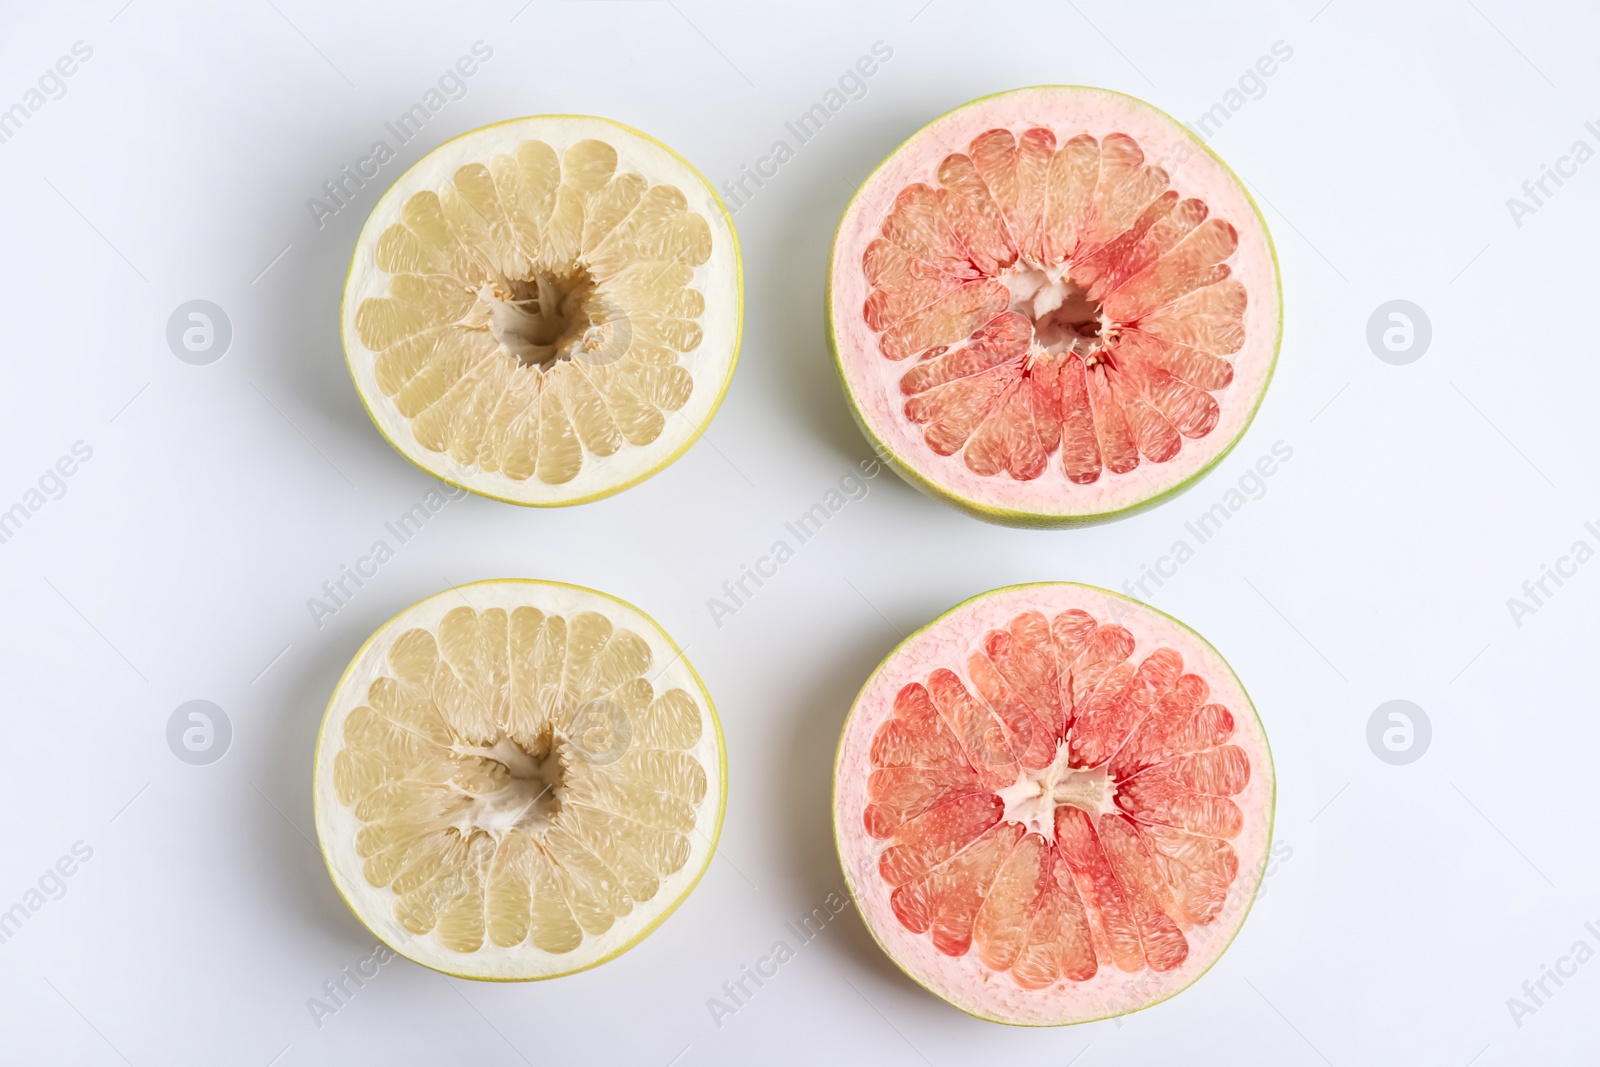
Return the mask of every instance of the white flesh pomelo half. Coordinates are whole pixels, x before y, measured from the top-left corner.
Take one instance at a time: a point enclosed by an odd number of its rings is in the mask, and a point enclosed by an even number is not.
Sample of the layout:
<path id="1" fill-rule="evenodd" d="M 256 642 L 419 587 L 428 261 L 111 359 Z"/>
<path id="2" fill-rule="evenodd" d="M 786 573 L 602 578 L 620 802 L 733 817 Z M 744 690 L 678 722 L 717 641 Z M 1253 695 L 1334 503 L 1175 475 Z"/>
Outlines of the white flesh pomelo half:
<path id="1" fill-rule="evenodd" d="M 828 312 L 834 353 L 854 415 L 878 450 L 915 486 L 984 519 L 1027 527 L 1076 525 L 1122 516 L 1178 492 L 1216 464 L 1241 437 L 1264 395 L 1278 352 L 1281 319 L 1278 268 L 1266 223 L 1236 176 L 1180 123 L 1137 99 L 1103 89 L 1045 85 L 982 98 L 937 118 L 902 145 L 863 184 L 843 215 L 830 262 Z"/>
<path id="2" fill-rule="evenodd" d="M 375 207 L 356 244 L 341 310 L 345 354 L 359 394 L 382 434 L 409 460 L 440 479 L 479 494 L 520 504 L 553 506 L 586 502 L 625 489 L 667 466 L 694 442 L 712 418 L 734 370 L 741 329 L 742 277 L 737 239 L 725 209 L 704 177 L 665 145 L 627 126 L 594 117 L 554 115 L 510 120 L 466 133 L 430 152 L 396 181 Z"/>
<path id="3" fill-rule="evenodd" d="M 676 644 L 648 617 L 623 601 L 592 590 L 551 582 L 510 579 L 475 583 L 442 592 L 409 608 L 377 631 L 358 652 L 332 696 L 317 742 L 313 797 L 319 841 L 335 885 L 360 920 L 389 947 L 418 963 L 455 976 L 490 980 L 530 980 L 569 974 L 612 959 L 644 938 L 686 898 L 710 863 L 720 829 L 726 794 L 725 750 L 711 698 Z"/>
<path id="4" fill-rule="evenodd" d="M 834 801 L 835 834 L 846 879 L 868 929 L 888 955 L 913 979 L 965 1012 L 990 1020 L 1023 1025 L 1061 1025 L 1117 1016 L 1169 998 L 1192 983 L 1217 960 L 1239 930 L 1262 878 L 1270 844 L 1275 782 L 1266 736 L 1244 689 L 1216 649 L 1181 623 L 1136 601 L 1087 585 L 1051 583 L 1002 588 L 962 603 L 904 641 L 871 675 L 848 715 L 837 756 Z"/>

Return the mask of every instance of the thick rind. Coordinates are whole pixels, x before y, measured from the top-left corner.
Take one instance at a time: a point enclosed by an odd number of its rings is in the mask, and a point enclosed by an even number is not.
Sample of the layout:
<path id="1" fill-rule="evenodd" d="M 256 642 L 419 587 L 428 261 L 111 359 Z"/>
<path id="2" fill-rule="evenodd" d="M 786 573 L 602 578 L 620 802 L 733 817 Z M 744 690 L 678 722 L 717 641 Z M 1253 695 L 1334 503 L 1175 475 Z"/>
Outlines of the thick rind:
<path id="1" fill-rule="evenodd" d="M 825 299 L 829 342 L 851 414 L 877 454 L 919 491 L 987 521 L 1026 528 L 1057 528 L 1096 524 L 1135 514 L 1184 492 L 1211 470 L 1237 445 L 1256 415 L 1276 367 L 1282 336 L 1282 283 L 1276 251 L 1264 217 L 1243 183 L 1221 158 L 1173 117 L 1136 97 L 1092 86 L 1040 85 L 988 95 L 946 112 L 906 139 L 864 181 L 845 209 L 831 249 Z M 1160 465 L 1143 461 L 1128 478 L 1148 485 L 1153 467 L 1159 488 L 1125 501 L 1078 510 L 1049 507 L 1042 489 L 1052 481 L 1060 492 L 1084 497 L 1083 487 L 1068 485 L 1055 464 L 1033 482 L 1019 482 L 1002 475 L 985 479 L 965 471 L 960 455 L 936 457 L 921 439 L 920 428 L 906 422 L 897 440 L 893 429 L 904 419 L 887 419 L 872 410 L 886 398 L 861 394 L 846 365 L 847 354 L 862 349 L 880 364 L 889 364 L 888 378 L 896 383 L 908 364 L 892 364 L 874 346 L 841 341 L 841 329 L 858 319 L 866 293 L 860 257 L 899 191 L 914 180 L 925 179 L 931 167 L 907 168 L 902 181 L 893 168 L 909 149 L 927 140 L 938 150 L 929 152 L 931 163 L 951 151 L 963 151 L 971 137 L 994 125 L 1020 128 L 1023 123 L 1049 124 L 1049 115 L 1088 111 L 1080 101 L 1070 107 L 1047 100 L 1049 94 L 1083 94 L 1144 115 L 1168 134 L 1156 152 L 1149 136 L 1125 129 L 1140 142 L 1150 163 L 1174 158 L 1180 145 L 1185 149 L 1178 173 L 1193 160 L 1215 168 L 1226 189 L 1249 209 L 1230 217 L 1213 194 L 1209 198 L 1186 174 L 1178 188 L 1187 195 L 1198 195 L 1239 229 L 1241 251 L 1252 237 L 1259 236 L 1272 275 L 1270 324 L 1271 348 L 1263 363 L 1252 403 L 1235 414 L 1236 428 L 1226 419 L 1203 440 L 1186 440 L 1177 460 Z M 863 198 L 874 198 L 878 209 L 861 220 L 856 234 L 848 233 Z M 964 493 L 946 483 L 955 480 L 993 483 L 987 493 Z M 1018 108 L 1010 118 L 985 118 L 983 109 L 1003 105 Z M 1258 299 L 1265 294 L 1252 287 L 1251 326 L 1264 314 Z M 1001 498 L 1014 495 L 1024 499 L 1021 507 Z M 841 320 L 836 301 L 854 318 Z M 1228 390 L 1239 390 L 1243 378 L 1238 374 Z M 1252 217 L 1260 231 L 1243 224 Z M 1102 137 L 1109 129 L 1088 131 Z M 1238 252 L 1229 264 L 1241 262 Z"/>
<path id="2" fill-rule="evenodd" d="M 393 951 L 426 967 L 459 978 L 486 981 L 531 981 L 567 976 L 598 966 L 628 951 L 655 930 L 686 900 L 708 869 L 719 839 L 726 807 L 727 779 L 726 747 L 717 712 L 706 687 L 680 649 L 655 620 L 626 601 L 586 587 L 539 579 L 512 578 L 486 580 L 453 587 L 420 601 L 390 619 L 365 641 L 340 678 L 318 730 L 313 769 L 313 806 L 320 851 L 336 890 L 358 920 Z M 660 691 L 678 686 L 698 694 L 710 726 L 693 753 L 707 771 L 708 789 L 698 808 L 689 859 L 679 871 L 663 880 L 656 897 L 625 917 L 599 938 L 588 938 L 572 953 L 552 954 L 527 944 L 511 950 L 487 946 L 476 953 L 458 953 L 441 947 L 432 933 L 419 939 L 393 919 L 394 894 L 366 883 L 352 844 L 360 822 L 339 802 L 333 784 L 333 762 L 342 741 L 342 723 L 350 711 L 364 702 L 367 686 L 384 668 L 387 649 L 393 638 L 416 625 L 435 630 L 442 614 L 458 606 L 512 608 L 524 604 L 560 614 L 593 609 L 645 639 L 653 652 L 652 684 Z M 524 967 L 517 973 L 486 973 L 483 963 L 508 955 L 545 965 L 543 969 Z M 710 834 L 702 830 L 712 809 L 716 812 Z M 458 967 L 467 960 L 481 965 L 476 969 Z"/>
<path id="3" fill-rule="evenodd" d="M 509 119 L 467 131 L 435 148 L 396 179 L 369 215 L 353 250 L 341 300 L 341 339 L 348 369 L 364 408 L 383 437 L 413 465 L 448 484 L 498 501 L 536 507 L 570 506 L 603 499 L 640 483 L 678 460 L 704 434 L 732 382 L 742 339 L 743 285 L 742 258 L 733 218 L 710 182 L 680 154 L 652 136 L 620 122 L 596 116 L 552 114 Z M 458 464 L 448 454 L 430 452 L 415 441 L 410 426 L 376 384 L 372 354 L 362 343 L 354 325 L 361 298 L 384 295 L 388 275 L 377 268 L 372 254 L 382 230 L 398 219 L 399 209 L 414 192 L 440 187 L 463 164 L 483 161 L 528 139 L 543 140 L 558 151 L 587 136 L 605 140 L 618 150 L 618 170 L 629 166 L 630 149 L 652 155 L 658 165 L 653 171 L 633 166 L 653 183 L 672 181 L 712 226 L 714 248 L 711 259 L 696 270 L 694 285 L 707 297 L 703 341 L 682 360 L 694 376 L 694 392 L 685 408 L 667 414 L 667 429 L 652 444 L 618 452 L 649 458 L 638 470 L 605 481 L 598 476 L 594 457 L 586 454 L 584 470 L 571 483 L 547 486 L 533 478 L 520 481 Z M 706 290 L 705 279 L 732 269 L 731 290 L 720 301 L 732 323 L 726 329 L 710 330 L 720 299 Z M 726 347 L 726 367 L 720 378 L 694 373 L 691 362 Z"/>
<path id="4" fill-rule="evenodd" d="M 964 1012 L 987 1021 L 1023 1026 L 1071 1025 L 1119 1016 L 1158 1004 L 1192 985 L 1221 957 L 1243 926 L 1265 873 L 1275 815 L 1276 780 L 1268 741 L 1253 704 L 1230 666 L 1208 641 L 1176 618 L 1131 598 L 1086 583 L 1046 582 L 1002 587 L 965 600 L 906 637 L 870 675 L 847 715 L 836 754 L 833 805 L 834 836 L 847 886 L 868 930 L 885 954 L 912 980 Z M 904 683 L 924 681 L 931 670 L 946 666 L 965 678 L 964 661 L 980 636 L 1030 609 L 1052 614 L 1075 607 L 1087 611 L 1102 623 L 1116 622 L 1134 633 L 1137 659 L 1164 643 L 1184 656 L 1185 670 L 1200 674 L 1211 685 L 1211 701 L 1225 705 L 1235 717 L 1234 745 L 1250 739 L 1251 780 L 1245 791 L 1233 798 L 1246 814 L 1246 827 L 1233 842 L 1239 853 L 1239 872 L 1216 924 L 1184 930 L 1192 951 L 1182 966 L 1164 977 L 1148 970 L 1129 976 L 1104 963 L 1095 978 L 1085 983 L 1060 982 L 1046 990 L 1028 991 L 978 962 L 974 950 L 959 958 L 940 955 L 926 936 L 911 933 L 896 919 L 889 903 L 890 890 L 878 873 L 877 856 L 889 843 L 872 840 L 863 827 L 872 735 L 891 714 L 894 694 Z M 1109 985 L 1140 983 L 1140 999 L 1093 998 Z M 1065 1005 L 1047 1004 L 1052 991 Z"/>

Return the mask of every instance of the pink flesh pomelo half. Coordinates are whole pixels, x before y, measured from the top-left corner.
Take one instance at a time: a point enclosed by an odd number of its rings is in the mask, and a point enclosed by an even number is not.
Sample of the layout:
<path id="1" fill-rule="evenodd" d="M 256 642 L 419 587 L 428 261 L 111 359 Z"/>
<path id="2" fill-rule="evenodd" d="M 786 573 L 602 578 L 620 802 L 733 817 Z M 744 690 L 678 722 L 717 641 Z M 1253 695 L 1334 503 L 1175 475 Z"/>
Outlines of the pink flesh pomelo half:
<path id="1" fill-rule="evenodd" d="M 1276 781 L 1265 734 L 1244 688 L 1216 650 L 1188 627 L 1145 605 L 1094 587 L 1063 582 L 1001 588 L 962 603 L 904 641 L 871 675 L 848 715 L 836 760 L 834 830 L 846 879 L 864 920 L 881 947 L 911 978 L 962 1010 L 989 1020 L 1026 1025 L 1059 1025 L 1112 1017 L 1148 1006 L 1184 990 L 1215 962 L 1237 933 L 1261 882 L 1270 843 Z"/>
<path id="2" fill-rule="evenodd" d="M 1140 509 L 1181 490 L 1221 459 L 1242 435 L 1264 395 L 1279 349 L 1281 315 L 1278 269 L 1266 223 L 1236 176 L 1180 123 L 1137 99 L 1103 89 L 1050 85 L 996 94 L 949 112 L 913 135 L 868 178 L 845 211 L 831 255 L 828 300 L 831 342 L 852 410 L 873 444 L 915 486 L 983 518 L 1016 525 L 1059 526 L 1101 521 Z"/>

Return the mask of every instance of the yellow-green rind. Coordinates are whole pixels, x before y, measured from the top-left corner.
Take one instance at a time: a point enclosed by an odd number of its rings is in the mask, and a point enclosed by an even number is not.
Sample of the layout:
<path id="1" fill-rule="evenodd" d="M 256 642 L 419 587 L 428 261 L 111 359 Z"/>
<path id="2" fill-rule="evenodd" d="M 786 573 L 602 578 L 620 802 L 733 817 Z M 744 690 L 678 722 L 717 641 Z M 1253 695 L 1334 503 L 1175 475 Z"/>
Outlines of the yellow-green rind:
<path id="1" fill-rule="evenodd" d="M 1072 586 L 1129 602 L 1164 618 L 1192 636 L 1212 652 L 1237 683 L 1258 723 L 1261 717 L 1242 682 L 1224 656 L 1202 635 L 1177 618 L 1137 599 L 1086 583 L 1068 582 L 1032 582 L 1000 587 L 969 597 L 948 609 L 907 636 L 885 655 L 863 684 L 845 717 L 836 751 L 832 795 L 832 820 L 835 846 L 848 891 L 859 915 L 861 898 L 844 857 L 838 821 L 839 765 L 842 760 L 847 727 L 860 699 L 877 674 L 900 650 L 963 607 L 992 596 L 1040 587 Z M 1153 1007 L 1192 987 L 1221 959 L 1241 931 L 1258 896 L 1271 850 L 1272 832 L 1274 828 L 1277 775 L 1264 725 L 1261 734 L 1269 765 L 1273 767 L 1272 786 L 1268 801 L 1266 844 L 1253 891 L 1231 935 L 1208 964 L 1183 986 L 1130 1010 L 1067 1023 L 1029 1023 L 986 1015 L 959 1005 L 933 990 L 902 964 L 869 923 L 863 919 L 863 925 L 883 953 L 904 974 L 921 988 L 965 1014 L 984 1021 L 1030 1029 L 1077 1025 L 1116 1018 Z"/>
<path id="2" fill-rule="evenodd" d="M 374 641 L 399 619 L 438 593 L 430 595 L 398 612 L 376 628 L 355 653 L 336 684 L 319 727 L 313 755 L 312 802 L 319 849 L 334 888 L 357 921 L 393 952 L 423 967 L 456 978 L 488 982 L 513 983 L 541 981 L 573 975 L 607 963 L 635 947 L 658 928 L 688 899 L 708 871 L 715 854 L 726 812 L 728 775 L 726 744 L 719 717 L 706 685 L 673 638 L 652 616 L 619 597 L 585 586 L 545 579 L 507 578 L 472 581 L 440 592 L 451 592 L 483 585 L 525 584 L 562 587 L 597 596 L 624 606 L 651 623 L 688 670 L 704 701 L 718 741 L 720 800 L 704 863 L 680 895 L 632 939 L 600 958 L 566 971 L 526 978 L 481 976 L 450 971 L 416 959 L 372 929 L 341 887 L 330 862 L 322 828 L 317 793 L 323 738 L 336 700 L 350 674 Z"/>
<path id="3" fill-rule="evenodd" d="M 1263 403 L 1272 379 L 1281 348 L 1284 315 L 1281 271 L 1273 237 L 1261 210 L 1240 176 L 1203 141 L 1194 136 L 1188 127 L 1160 108 L 1132 95 L 1095 86 L 1067 84 L 1046 84 L 1001 91 L 976 98 L 931 119 L 890 152 L 860 184 L 845 208 L 830 247 L 825 303 L 829 345 L 851 415 L 875 452 L 905 480 L 926 495 L 988 522 L 1021 528 L 1056 529 L 1094 525 L 1119 519 L 1147 510 L 1186 491 L 1218 465 L 1243 439 Z M 1185 479 L 1152 496 L 1122 508 L 1079 515 L 1048 515 L 980 504 L 948 490 L 910 468 L 870 429 L 853 393 L 839 349 L 833 302 L 833 275 L 837 243 L 861 191 L 882 168 L 927 128 L 942 119 L 990 99 L 1036 89 L 1086 89 L 1118 96 L 1137 102 L 1168 119 L 1228 173 L 1253 209 L 1264 234 L 1272 262 L 1279 313 L 1271 360 L 1252 408 L 1237 434 L 1214 458 Z"/>
<path id="4" fill-rule="evenodd" d="M 526 507 L 547 508 L 575 506 L 607 498 L 633 487 L 661 472 L 680 458 L 702 437 L 713 420 L 731 384 L 741 350 L 744 291 L 741 250 L 736 225 L 721 196 L 707 178 L 682 155 L 659 139 L 626 124 L 602 116 L 555 113 L 516 117 L 474 128 L 442 142 L 394 179 L 380 196 L 379 201 L 430 155 L 449 144 L 489 129 L 530 119 L 581 119 L 603 122 L 656 145 L 676 159 L 707 188 L 728 227 L 734 254 L 737 299 L 733 347 L 727 371 L 716 396 L 703 421 L 681 446 L 655 466 L 632 478 L 588 495 L 568 500 L 544 502 L 521 500 L 472 488 L 430 469 L 407 453 L 385 430 L 360 387 L 344 334 L 345 307 L 356 259 L 372 221 L 371 213 L 363 225 L 353 248 L 341 296 L 339 313 L 341 348 L 359 400 L 379 433 L 394 450 L 419 470 L 446 484 L 478 496 Z"/>

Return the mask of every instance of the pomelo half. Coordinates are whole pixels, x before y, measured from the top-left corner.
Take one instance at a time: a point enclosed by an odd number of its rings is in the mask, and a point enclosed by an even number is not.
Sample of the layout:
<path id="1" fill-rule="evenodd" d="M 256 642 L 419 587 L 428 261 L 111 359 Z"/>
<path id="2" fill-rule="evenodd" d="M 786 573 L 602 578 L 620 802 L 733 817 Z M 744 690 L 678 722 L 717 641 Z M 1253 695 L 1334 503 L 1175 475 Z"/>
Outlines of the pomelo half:
<path id="1" fill-rule="evenodd" d="M 572 505 L 615 493 L 663 469 L 690 446 L 709 423 L 732 376 L 740 335 L 743 296 L 740 254 L 730 218 L 707 181 L 681 157 L 653 138 L 610 120 L 584 116 L 549 115 L 510 120 L 466 133 L 435 149 L 402 175 L 377 203 L 356 244 L 340 313 L 346 360 L 364 405 L 383 435 L 410 461 L 451 484 L 491 497 L 527 505 Z"/>
<path id="2" fill-rule="evenodd" d="M 319 841 L 334 884 L 359 919 L 388 946 L 418 963 L 460 977 L 493 980 L 547 979 L 592 967 L 624 952 L 650 933 L 686 898 L 709 864 L 720 829 L 727 787 L 723 740 L 710 697 L 678 647 L 649 617 L 621 600 L 589 589 L 545 581 L 501 580 L 462 585 L 419 602 L 380 628 L 357 653 L 335 690 L 319 733 L 314 772 L 314 804 Z"/>
<path id="3" fill-rule="evenodd" d="M 849 888 L 874 939 L 909 976 L 955 1006 L 981 1018 L 1015 1024 L 1059 1026 L 1119 1015 L 1164 1000 L 1190 985 L 1217 960 L 1238 931 L 1263 876 L 1271 835 L 1275 782 L 1266 736 L 1245 691 L 1222 657 L 1194 630 L 1143 604 L 1088 585 L 1050 583 L 1008 587 L 967 600 L 906 639 L 871 675 L 848 714 L 836 759 L 834 802 L 835 836 Z"/>
<path id="4" fill-rule="evenodd" d="M 1243 434 L 1264 395 L 1277 356 L 1281 319 L 1278 269 L 1267 225 L 1237 177 L 1181 124 L 1144 102 L 1109 90 L 1045 85 L 984 97 L 940 117 L 905 141 L 861 186 L 843 216 L 833 247 L 828 286 L 830 340 L 853 414 L 876 449 L 912 484 L 979 517 L 1016 526 L 1064 526 L 1106 520 L 1146 507 L 1181 490 L 1218 462 Z"/>

